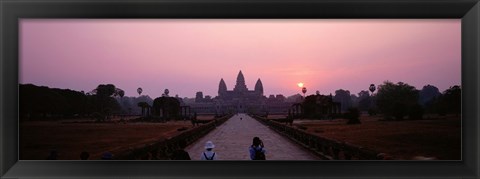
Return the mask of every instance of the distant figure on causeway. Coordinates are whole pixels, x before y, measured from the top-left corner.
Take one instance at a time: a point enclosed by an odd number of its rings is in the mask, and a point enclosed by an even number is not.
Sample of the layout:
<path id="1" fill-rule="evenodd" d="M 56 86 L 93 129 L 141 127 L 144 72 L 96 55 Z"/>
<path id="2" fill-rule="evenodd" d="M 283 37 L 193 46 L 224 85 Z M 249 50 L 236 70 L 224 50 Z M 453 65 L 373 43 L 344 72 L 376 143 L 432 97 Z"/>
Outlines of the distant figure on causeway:
<path id="1" fill-rule="evenodd" d="M 218 159 L 218 155 L 213 151 L 213 149 L 215 146 L 212 141 L 207 141 L 205 145 L 205 150 L 201 155 L 201 160 L 216 160 Z"/>
<path id="2" fill-rule="evenodd" d="M 191 160 L 190 155 L 189 157 L 189 153 L 184 150 L 186 146 L 187 146 L 185 141 L 180 141 L 179 144 L 179 149 L 177 149 L 177 150 L 173 152 L 171 159 L 174 160 Z"/>
<path id="3" fill-rule="evenodd" d="M 266 150 L 264 149 L 264 145 L 262 141 L 261 141 L 259 137 L 254 137 L 253 140 L 252 144 L 249 148 L 250 158 L 253 160 L 266 160 L 266 155 L 265 157 Z"/>

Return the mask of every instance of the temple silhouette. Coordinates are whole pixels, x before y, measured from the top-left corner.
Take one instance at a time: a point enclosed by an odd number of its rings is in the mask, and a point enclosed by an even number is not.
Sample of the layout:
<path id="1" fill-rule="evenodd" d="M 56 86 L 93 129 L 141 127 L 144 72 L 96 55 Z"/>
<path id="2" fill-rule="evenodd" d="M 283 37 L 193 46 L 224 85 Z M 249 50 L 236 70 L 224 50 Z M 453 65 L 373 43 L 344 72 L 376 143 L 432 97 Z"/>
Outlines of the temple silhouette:
<path id="1" fill-rule="evenodd" d="M 217 114 L 219 115 L 233 113 L 246 113 L 262 115 L 275 114 L 286 114 L 295 116 L 302 115 L 304 111 L 302 104 L 303 99 L 299 94 L 299 98 L 295 100 L 289 100 L 281 94 L 265 96 L 264 93 L 264 88 L 261 80 L 259 77 L 253 90 L 249 90 L 245 83 L 245 78 L 241 70 L 240 70 L 237 76 L 235 84 L 232 90 L 228 90 L 227 84 L 222 77 L 220 80 L 218 90 L 218 96 L 214 97 L 208 96 L 208 95 L 204 97 L 202 92 L 197 92 L 196 97 L 194 102 L 188 102 L 184 105 L 188 106 L 193 112 L 200 114 Z M 336 114 L 340 112 L 340 103 L 333 102 L 333 99 L 331 95 L 328 96 L 317 94 L 315 110 L 319 115 L 331 117 L 331 114 Z"/>
<path id="2" fill-rule="evenodd" d="M 232 90 L 229 90 L 226 83 L 222 77 L 220 80 L 218 90 L 218 96 L 214 97 L 208 96 L 204 97 L 202 92 L 197 92 L 195 102 L 187 104 L 195 111 L 200 114 L 205 113 L 225 114 L 228 113 L 253 113 L 262 114 L 270 112 L 286 113 L 292 104 L 292 103 L 285 102 L 285 97 L 282 95 L 271 95 L 267 98 L 264 94 L 264 90 L 262 82 L 259 77 L 253 90 L 249 90 L 245 82 L 245 78 L 241 70 L 240 70 L 237 76 L 235 84 Z"/>
<path id="3" fill-rule="evenodd" d="M 265 110 L 265 97 L 263 94 L 263 87 L 262 83 L 260 79 L 257 80 L 254 90 L 249 90 L 246 85 L 244 76 L 241 70 L 237 76 L 236 83 L 233 90 L 229 91 L 225 82 L 223 78 L 220 80 L 217 99 L 217 106 L 221 112 L 225 111 L 225 110 L 244 113 L 245 112 L 259 112 L 258 109 Z"/>

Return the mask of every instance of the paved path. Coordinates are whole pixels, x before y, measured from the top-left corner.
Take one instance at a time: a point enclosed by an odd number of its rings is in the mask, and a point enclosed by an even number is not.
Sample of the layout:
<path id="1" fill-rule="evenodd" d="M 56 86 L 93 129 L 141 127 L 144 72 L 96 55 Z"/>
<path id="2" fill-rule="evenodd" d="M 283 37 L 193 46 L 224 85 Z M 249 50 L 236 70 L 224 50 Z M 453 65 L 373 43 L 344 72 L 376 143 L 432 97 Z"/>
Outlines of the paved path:
<path id="1" fill-rule="evenodd" d="M 267 160 L 319 160 L 319 158 L 305 149 L 279 134 L 245 114 L 239 114 L 234 116 L 208 134 L 187 147 L 186 150 L 190 155 L 193 160 L 200 160 L 201 155 L 204 150 L 204 144 L 209 140 L 213 142 L 215 146 L 214 150 L 219 160 L 250 160 L 248 149 L 252 142 L 253 137 L 258 136 L 263 142 L 267 151 L 266 156 Z"/>

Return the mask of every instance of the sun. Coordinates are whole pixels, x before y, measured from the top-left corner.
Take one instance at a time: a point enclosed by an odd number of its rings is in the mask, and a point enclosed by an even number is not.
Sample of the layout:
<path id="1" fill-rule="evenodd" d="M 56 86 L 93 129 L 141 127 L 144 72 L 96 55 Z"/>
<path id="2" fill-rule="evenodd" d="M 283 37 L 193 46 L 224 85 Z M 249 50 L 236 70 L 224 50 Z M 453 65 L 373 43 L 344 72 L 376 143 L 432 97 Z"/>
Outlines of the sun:
<path id="1" fill-rule="evenodd" d="M 297 86 L 301 88 L 305 85 L 301 82 L 296 85 L 299 85 Z"/>

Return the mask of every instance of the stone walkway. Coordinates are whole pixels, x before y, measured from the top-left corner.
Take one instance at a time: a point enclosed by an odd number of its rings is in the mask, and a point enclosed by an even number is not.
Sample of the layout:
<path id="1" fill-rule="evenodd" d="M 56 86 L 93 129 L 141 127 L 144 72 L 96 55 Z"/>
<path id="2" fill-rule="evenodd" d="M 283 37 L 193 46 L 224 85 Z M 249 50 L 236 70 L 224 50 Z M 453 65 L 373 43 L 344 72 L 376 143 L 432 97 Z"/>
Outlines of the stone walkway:
<path id="1" fill-rule="evenodd" d="M 279 134 L 245 114 L 239 114 L 234 116 L 208 134 L 187 147 L 186 150 L 189 153 L 192 160 L 200 160 L 201 155 L 204 150 L 204 144 L 209 140 L 213 142 L 215 146 L 214 150 L 219 160 L 250 160 L 248 149 L 252 142 L 253 137 L 258 136 L 263 142 L 267 151 L 266 156 L 267 160 L 319 160 L 319 158 L 305 149 Z"/>

